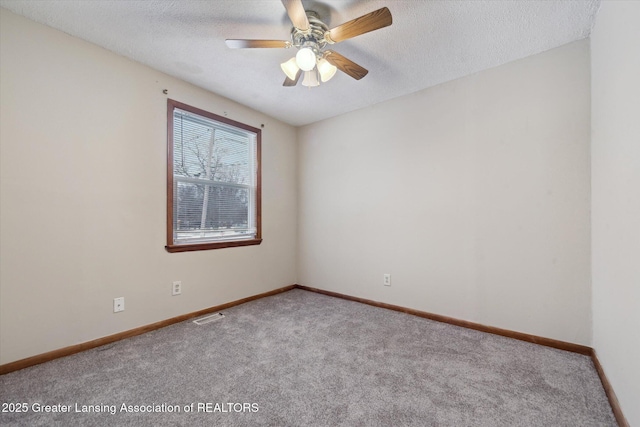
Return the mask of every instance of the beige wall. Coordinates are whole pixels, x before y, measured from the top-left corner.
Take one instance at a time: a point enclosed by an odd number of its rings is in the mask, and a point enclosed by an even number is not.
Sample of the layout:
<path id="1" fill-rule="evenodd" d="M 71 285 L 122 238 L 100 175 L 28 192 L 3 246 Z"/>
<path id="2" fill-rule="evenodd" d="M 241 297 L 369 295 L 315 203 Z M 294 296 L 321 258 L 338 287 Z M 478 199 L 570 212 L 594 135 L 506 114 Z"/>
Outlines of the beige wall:
<path id="1" fill-rule="evenodd" d="M 0 360 L 2 364 L 294 283 L 307 285 L 557 339 L 591 345 L 591 311 L 594 315 L 594 345 L 633 426 L 640 418 L 632 403 L 638 397 L 640 347 L 634 325 L 640 324 L 638 221 L 638 73 L 638 30 L 630 22 L 638 17 L 638 4 L 604 4 L 591 42 L 593 75 L 590 88 L 589 41 L 582 41 L 388 102 L 298 129 L 67 35 L 0 10 Z M 174 99 L 257 126 L 263 123 L 263 245 L 204 252 L 168 254 L 164 251 L 165 205 L 166 94 Z M 118 295 L 126 297 L 126 312 L 112 314 L 112 299 Z M 183 296 L 170 297 L 171 281 L 183 280 Z M 590 90 L 593 90 L 593 141 L 590 153 Z M 593 234 L 593 303 L 591 299 L 590 253 Z M 392 287 L 382 287 L 382 273 L 392 273 Z M 593 165 L 593 197 L 590 201 L 590 159 Z M 593 233 L 590 229 L 590 206 L 593 210 Z"/>
<path id="2" fill-rule="evenodd" d="M 1 121 L 0 126 L 0 364 L 82 342 L 295 283 L 296 245 L 296 133 L 295 128 L 80 40 L 0 9 L 0 64 Z M 171 98 L 259 127 L 263 123 L 263 245 L 201 252 L 168 254 L 165 250 L 166 180 L 166 97 L 161 90 L 168 89 Z M 125 312 L 113 314 L 113 297 L 125 296 Z M 183 295 L 171 297 L 171 282 L 182 279 Z"/>
<path id="3" fill-rule="evenodd" d="M 631 426 L 640 426 L 640 281 L 640 28 L 640 1 L 616 2 L 607 1 L 602 3 L 591 39 L 592 74 L 592 228 L 593 314 L 594 318 L 593 345 L 620 402 L 623 411 Z"/>
<path id="4" fill-rule="evenodd" d="M 302 284 L 532 334 L 588 345 L 591 339 L 590 242 L 590 147 L 590 84 L 588 40 L 584 40 L 365 109 L 300 128 L 299 135 L 299 280 Z M 392 287 L 383 287 L 383 273 L 392 274 Z"/>

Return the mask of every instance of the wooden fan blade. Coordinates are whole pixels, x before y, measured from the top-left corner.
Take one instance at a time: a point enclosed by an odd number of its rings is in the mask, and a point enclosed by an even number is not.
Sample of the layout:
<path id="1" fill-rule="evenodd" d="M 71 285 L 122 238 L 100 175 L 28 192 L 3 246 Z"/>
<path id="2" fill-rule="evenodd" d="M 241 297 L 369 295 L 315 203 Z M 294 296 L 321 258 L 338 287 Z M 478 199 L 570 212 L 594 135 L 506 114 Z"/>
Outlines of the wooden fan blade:
<path id="1" fill-rule="evenodd" d="M 353 78 L 359 80 L 367 75 L 368 71 L 364 68 L 354 62 L 343 56 L 339 54 L 334 51 L 328 50 L 325 54 L 324 58 L 331 64 L 335 66 L 343 72 L 347 74 Z"/>
<path id="2" fill-rule="evenodd" d="M 226 39 L 226 43 L 229 48 L 287 48 L 291 47 L 291 43 L 289 41 L 277 40 L 260 40 L 238 39 Z"/>
<path id="3" fill-rule="evenodd" d="M 388 26 L 392 24 L 392 16 L 388 8 L 384 7 L 338 26 L 328 31 L 329 41 L 338 42 L 372 31 Z"/>
<path id="4" fill-rule="evenodd" d="M 305 31 L 309 29 L 309 22 L 301 0 L 282 0 L 283 5 L 287 11 L 289 17 L 293 24 L 293 26 L 301 30 Z"/>
<path id="5" fill-rule="evenodd" d="M 283 86 L 288 87 L 296 86 L 297 82 L 298 82 L 300 77 L 302 73 L 302 70 L 298 70 L 298 71 L 295 77 L 295 80 L 292 80 L 288 77 L 286 77 L 285 82 L 284 80 Z"/>

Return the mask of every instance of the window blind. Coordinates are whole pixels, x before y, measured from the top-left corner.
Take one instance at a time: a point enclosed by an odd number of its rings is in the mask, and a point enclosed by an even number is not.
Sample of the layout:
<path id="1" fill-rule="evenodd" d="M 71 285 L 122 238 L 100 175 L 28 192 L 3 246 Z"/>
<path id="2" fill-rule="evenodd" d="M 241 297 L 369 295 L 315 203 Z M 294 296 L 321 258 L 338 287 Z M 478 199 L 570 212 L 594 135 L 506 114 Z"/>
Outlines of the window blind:
<path id="1" fill-rule="evenodd" d="M 173 114 L 173 178 L 174 182 L 173 211 L 174 244 L 223 241 L 256 238 L 256 135 L 248 131 L 176 108 Z"/>

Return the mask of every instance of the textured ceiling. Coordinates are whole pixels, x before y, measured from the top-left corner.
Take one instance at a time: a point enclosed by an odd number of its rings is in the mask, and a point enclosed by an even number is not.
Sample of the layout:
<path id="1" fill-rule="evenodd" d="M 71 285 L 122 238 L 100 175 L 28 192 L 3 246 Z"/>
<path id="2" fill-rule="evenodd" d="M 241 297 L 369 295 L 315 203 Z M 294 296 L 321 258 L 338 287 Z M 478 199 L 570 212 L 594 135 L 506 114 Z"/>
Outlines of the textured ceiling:
<path id="1" fill-rule="evenodd" d="M 311 89 L 299 85 L 292 88 L 283 87 L 284 75 L 278 65 L 296 54 L 293 49 L 228 49 L 223 41 L 227 38 L 289 39 L 291 25 L 280 0 L 47 0 L 0 0 L 0 6 L 31 19 L 48 25 L 203 88 L 224 96 L 293 125 L 307 124 L 416 91 L 553 48 L 589 36 L 600 0 L 441 1 L 413 0 L 302 0 L 306 9 L 317 11 L 325 23 L 332 27 L 384 6 L 389 8 L 393 16 L 393 25 L 334 45 L 332 49 L 368 69 L 370 73 L 359 82 L 339 72 L 331 81 Z"/>

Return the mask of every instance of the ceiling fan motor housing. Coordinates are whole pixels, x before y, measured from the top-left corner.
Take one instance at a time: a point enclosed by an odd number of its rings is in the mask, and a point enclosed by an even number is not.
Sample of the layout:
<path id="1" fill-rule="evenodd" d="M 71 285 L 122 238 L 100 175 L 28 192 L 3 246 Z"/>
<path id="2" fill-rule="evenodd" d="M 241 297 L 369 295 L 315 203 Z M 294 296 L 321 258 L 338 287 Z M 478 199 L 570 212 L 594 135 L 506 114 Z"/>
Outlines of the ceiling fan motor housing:
<path id="1" fill-rule="evenodd" d="M 298 49 L 305 48 L 311 48 L 316 55 L 320 55 L 321 50 L 325 47 L 328 41 L 326 40 L 325 35 L 329 30 L 328 26 L 320 20 L 317 13 L 313 11 L 305 11 L 309 22 L 309 29 L 304 31 L 294 27 L 291 32 L 291 44 Z"/>

